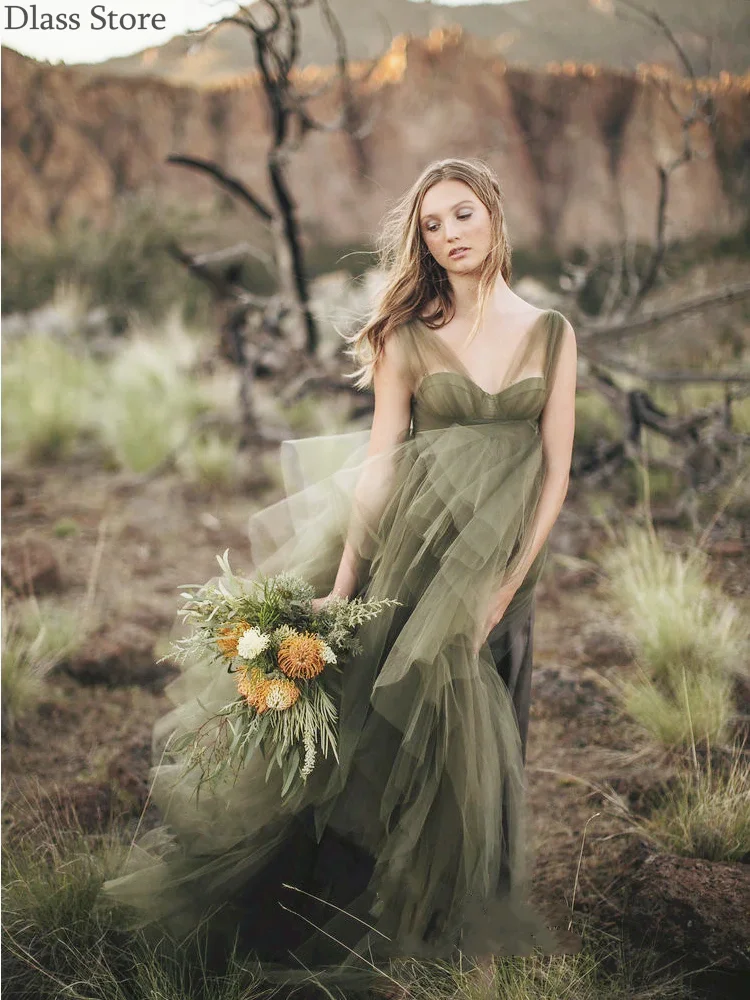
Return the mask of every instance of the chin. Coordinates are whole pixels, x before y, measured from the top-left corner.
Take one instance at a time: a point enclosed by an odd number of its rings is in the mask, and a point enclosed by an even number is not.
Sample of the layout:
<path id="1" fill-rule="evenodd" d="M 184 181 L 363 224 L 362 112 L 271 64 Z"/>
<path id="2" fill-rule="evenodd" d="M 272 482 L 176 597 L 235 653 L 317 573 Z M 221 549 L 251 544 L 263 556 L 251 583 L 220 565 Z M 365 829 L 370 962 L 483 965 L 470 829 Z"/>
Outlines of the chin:
<path id="1" fill-rule="evenodd" d="M 461 274 L 467 274 L 480 269 L 480 265 L 473 256 L 457 260 L 448 259 L 445 266 L 446 271 Z"/>

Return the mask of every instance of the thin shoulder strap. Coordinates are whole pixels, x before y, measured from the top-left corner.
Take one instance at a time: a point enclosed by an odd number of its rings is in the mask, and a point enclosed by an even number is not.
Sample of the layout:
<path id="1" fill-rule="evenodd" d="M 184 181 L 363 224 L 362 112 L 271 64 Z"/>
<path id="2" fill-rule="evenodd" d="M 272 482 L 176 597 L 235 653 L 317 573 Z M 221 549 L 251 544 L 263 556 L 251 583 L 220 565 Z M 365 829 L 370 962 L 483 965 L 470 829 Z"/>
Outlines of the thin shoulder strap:
<path id="1" fill-rule="evenodd" d="M 562 314 L 556 310 L 550 310 L 547 315 L 547 343 L 544 372 L 547 395 L 551 389 L 563 338 L 566 320 Z"/>
<path id="2" fill-rule="evenodd" d="M 399 336 L 403 351 L 403 358 L 410 375 L 412 387 L 415 388 L 426 374 L 436 368 L 455 370 L 457 362 L 461 364 L 447 345 L 437 336 L 429 336 L 430 331 L 417 320 L 402 324 L 399 328 Z"/>

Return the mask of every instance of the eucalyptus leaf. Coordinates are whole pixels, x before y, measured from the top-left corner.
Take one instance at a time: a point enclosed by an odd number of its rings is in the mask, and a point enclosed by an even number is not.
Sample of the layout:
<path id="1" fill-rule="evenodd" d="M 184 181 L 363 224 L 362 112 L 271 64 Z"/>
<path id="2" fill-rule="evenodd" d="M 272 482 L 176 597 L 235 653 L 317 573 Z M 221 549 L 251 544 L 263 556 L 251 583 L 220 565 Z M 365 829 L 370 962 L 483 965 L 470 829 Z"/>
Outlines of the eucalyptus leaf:
<path id="1" fill-rule="evenodd" d="M 281 792 L 282 798 L 286 795 L 290 788 L 295 777 L 298 773 L 298 763 L 292 758 L 288 763 L 288 772 L 283 783 Z"/>
<path id="2" fill-rule="evenodd" d="M 266 782 L 268 782 L 270 775 L 275 763 L 275 757 L 271 756 L 266 772 L 265 778 Z"/>

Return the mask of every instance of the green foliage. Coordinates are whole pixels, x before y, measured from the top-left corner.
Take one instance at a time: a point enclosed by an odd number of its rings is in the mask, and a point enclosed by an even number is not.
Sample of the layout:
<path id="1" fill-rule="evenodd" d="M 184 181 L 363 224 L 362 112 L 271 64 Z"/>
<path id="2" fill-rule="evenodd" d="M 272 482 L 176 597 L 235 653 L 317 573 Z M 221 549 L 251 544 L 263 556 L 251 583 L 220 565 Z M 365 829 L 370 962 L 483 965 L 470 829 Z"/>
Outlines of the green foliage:
<path id="1" fill-rule="evenodd" d="M 577 449 L 587 450 L 593 448 L 601 441 L 612 443 L 622 439 L 623 435 L 622 421 L 611 405 L 599 392 L 578 392 L 576 396 L 575 405 L 576 409 L 575 426 L 575 445 Z"/>
<path id="2" fill-rule="evenodd" d="M 650 464 L 645 465 L 637 461 L 630 461 L 624 467 L 620 484 L 629 504 L 640 505 L 645 503 L 670 505 L 675 503 L 683 484 L 679 470 Z M 646 442 L 647 432 L 643 431 L 645 449 L 656 443 L 658 451 L 670 444 L 664 439 L 650 434 L 651 441 Z"/>
<path id="3" fill-rule="evenodd" d="M 45 692 L 45 678 L 62 659 L 79 647 L 88 633 L 90 626 L 80 608 L 67 608 L 52 601 L 39 602 L 34 599 L 18 603 L 8 603 L 3 595 L 2 622 L 2 667 L 0 679 L 3 726 L 13 732 L 18 722 L 33 710 Z"/>
<path id="4" fill-rule="evenodd" d="M 17 453 L 23 460 L 31 463 L 57 461 L 67 458 L 85 430 L 91 426 L 96 387 L 99 380 L 99 366 L 83 351 L 48 336 L 36 334 L 10 341 L 3 345 L 2 395 L 2 447 L 9 453 Z"/>
<path id="5" fill-rule="evenodd" d="M 699 742 L 706 741 L 723 744 L 728 738 L 735 713 L 732 701 L 732 682 L 727 676 L 702 673 L 689 675 L 684 668 L 679 676 L 675 669 L 670 671 L 669 685 L 659 684 L 645 672 L 639 671 L 635 677 L 619 678 L 618 685 L 624 710 L 653 738 L 666 747 L 688 747 L 694 735 Z"/>
<path id="6" fill-rule="evenodd" d="M 669 551 L 660 537 L 651 531 L 631 525 L 626 527 L 624 543 L 605 553 L 602 560 L 609 577 L 608 592 L 635 644 L 638 658 L 656 679 L 666 681 L 674 667 L 719 674 L 741 669 L 747 655 L 750 627 L 741 615 L 738 607 L 717 588 L 707 582 L 708 558 L 702 549 L 692 548 L 685 552 Z"/>
<path id="7" fill-rule="evenodd" d="M 102 440 L 119 466 L 137 473 L 147 472 L 159 465 L 180 446 L 187 443 L 191 425 L 198 416 L 209 409 L 210 404 L 197 381 L 189 374 L 189 359 L 177 357 L 173 340 L 148 336 L 131 337 L 107 369 L 106 382 L 98 402 L 98 423 Z"/>
<path id="8" fill-rule="evenodd" d="M 29 825 L 31 832 L 13 843 L 6 843 L 2 852 L 3 882 L 3 962 L 4 994 L 16 1000 L 145 1000 L 265 1000 L 271 992 L 261 987 L 257 975 L 231 956 L 224 975 L 208 970 L 200 941 L 190 948 L 151 938 L 139 930 L 127 931 L 128 915 L 100 894 L 103 882 L 121 873 L 127 848 L 116 831 L 96 836 L 86 835 L 75 822 L 66 827 L 41 815 Z"/>
<path id="9" fill-rule="evenodd" d="M 120 875 L 128 848 L 115 832 L 96 836 L 85 835 L 76 824 L 65 830 L 57 823 L 41 817 L 28 825 L 33 832 L 17 842 L 6 844 L 2 854 L 4 897 L 3 904 L 4 993 L 15 1000 L 181 1000 L 261 1000 L 287 995 L 263 984 L 252 964 L 232 952 L 223 973 L 209 968 L 202 932 L 182 946 L 135 929 L 127 932 L 128 914 L 100 893 L 103 881 Z M 584 947 L 579 954 L 496 958 L 494 986 L 482 987 L 473 976 L 474 964 L 466 958 L 447 964 L 406 960 L 394 964 L 390 981 L 383 975 L 384 988 L 395 981 L 407 987 L 413 1000 L 560 1000 L 675 1000 L 686 995 L 683 975 L 672 973 L 668 979 L 650 951 L 634 953 L 609 935 L 593 930 L 584 934 Z M 349 1000 L 365 1000 L 365 994 L 352 991 Z M 322 987 L 315 995 L 330 996 Z M 311 973 L 310 986 L 315 988 L 316 978 Z"/>
<path id="10" fill-rule="evenodd" d="M 229 439 L 214 431 L 206 431 L 191 436 L 186 447 L 180 453 L 177 458 L 177 467 L 187 481 L 211 492 L 227 492 L 236 485 L 238 476 L 237 456 L 239 444 L 236 436 Z"/>
<path id="11" fill-rule="evenodd" d="M 53 532 L 57 538 L 65 538 L 77 534 L 79 531 L 79 525 L 73 518 L 60 518 L 55 524 L 53 528 Z"/>
<path id="12" fill-rule="evenodd" d="M 685 975 L 665 968 L 657 953 L 646 948 L 636 952 L 614 936 L 592 926 L 584 929 L 582 950 L 572 955 L 495 957 L 493 965 L 491 985 L 484 983 L 485 974 L 468 955 L 453 962 L 427 962 L 407 960 L 396 963 L 393 974 L 398 983 L 408 989 L 408 996 L 414 1000 L 564 1000 L 666 1000 L 683 1000 L 687 997 Z"/>
<path id="13" fill-rule="evenodd" d="M 551 287 L 557 287 L 562 270 L 562 259 L 559 253 L 550 245 L 544 245 L 540 247 L 519 247 L 513 250 L 512 259 L 512 281 L 515 282 L 526 276 L 532 277 Z"/>
<path id="14" fill-rule="evenodd" d="M 172 644 L 179 663 L 192 655 L 209 662 L 231 660 L 229 671 L 270 686 L 260 703 L 233 691 L 233 697 L 196 729 L 174 734 L 168 752 L 184 756 L 184 772 L 201 769 L 196 794 L 204 783 L 223 780 L 229 771 L 236 775 L 252 756 L 261 751 L 268 760 L 267 780 L 275 766 L 282 772 L 282 796 L 300 790 L 313 768 L 319 750 L 324 758 L 331 753 L 337 758 L 336 708 L 328 688 L 328 671 L 340 669 L 340 660 L 362 650 L 355 628 L 398 602 L 392 599 L 375 600 L 349 599 L 335 596 L 315 611 L 312 605 L 315 590 L 303 577 L 285 572 L 248 582 L 237 577 L 231 569 L 227 550 L 216 558 L 224 574 L 216 581 L 189 586 L 182 596 L 188 599 L 177 615 L 192 625 L 192 633 Z M 316 636 L 323 644 L 325 664 L 334 665 L 310 676 L 285 675 L 278 655 L 282 644 L 299 632 Z M 275 686 L 281 696 L 283 686 L 290 687 L 295 701 L 273 705 L 270 687 Z M 239 629 L 232 648 L 220 646 L 227 641 L 221 631 L 236 624 Z"/>
<path id="15" fill-rule="evenodd" d="M 376 256 L 372 249 L 361 244 L 331 244 L 323 240 L 313 240 L 310 244 L 305 256 L 305 261 L 308 275 L 313 278 L 336 271 L 346 271 L 353 277 L 359 277 L 376 264 Z"/>
<path id="16" fill-rule="evenodd" d="M 676 780 L 657 808 L 643 823 L 647 832 L 668 851 L 689 857 L 698 857 L 714 861 L 739 861 L 750 853 L 750 761 L 740 749 L 734 748 L 727 768 L 717 769 L 708 753 L 705 767 L 697 766 L 678 772 Z"/>
<path id="17" fill-rule="evenodd" d="M 707 556 L 697 547 L 685 552 L 669 552 L 660 538 L 651 530 L 627 526 L 623 544 L 615 545 L 602 555 L 601 562 L 608 576 L 607 592 L 634 650 L 640 669 L 637 677 L 621 679 L 619 686 L 626 711 L 655 739 L 667 745 L 688 744 L 693 737 L 717 743 L 726 740 L 734 713 L 732 701 L 732 676 L 746 668 L 750 637 L 750 626 L 734 603 L 707 580 Z"/>
<path id="18" fill-rule="evenodd" d="M 90 291 L 92 304 L 108 307 L 119 325 L 124 326 L 133 312 L 158 322 L 173 304 L 181 303 L 186 319 L 193 319 L 208 302 L 208 292 L 166 251 L 171 240 L 187 243 L 198 234 L 198 215 L 193 208 L 176 206 L 155 195 L 142 193 L 124 198 L 118 203 L 112 224 L 100 229 L 83 220 L 71 224 L 52 237 L 28 243 L 3 247 L 2 294 L 4 313 L 32 310 L 50 301 L 60 281 L 69 280 Z"/>
<path id="19" fill-rule="evenodd" d="M 619 254 L 612 249 L 608 250 L 590 270 L 583 285 L 577 293 L 577 304 L 588 315 L 598 315 L 601 311 L 613 283 L 615 282 L 618 296 L 628 295 L 630 291 L 630 278 L 628 272 L 620 267 Z M 631 272 L 639 282 L 645 277 L 647 267 L 652 253 L 652 247 L 639 243 L 632 251 L 632 256 L 629 266 Z M 586 254 L 580 253 L 579 258 L 583 262 Z"/>
<path id="20" fill-rule="evenodd" d="M 114 357 L 105 361 L 92 358 L 82 338 L 59 340 L 44 334 L 30 334 L 11 341 L 3 349 L 3 446 L 7 453 L 29 463 L 63 461 L 88 439 L 105 448 L 115 466 L 139 473 L 155 468 L 181 446 L 189 446 L 191 428 L 198 417 L 212 408 L 208 392 L 192 373 L 199 350 L 195 339 L 177 322 L 162 325 L 158 336 L 152 331 L 138 331 L 122 342 Z M 203 458 L 206 475 L 221 476 L 220 459 L 215 446 L 211 452 L 196 455 L 196 464 Z"/>

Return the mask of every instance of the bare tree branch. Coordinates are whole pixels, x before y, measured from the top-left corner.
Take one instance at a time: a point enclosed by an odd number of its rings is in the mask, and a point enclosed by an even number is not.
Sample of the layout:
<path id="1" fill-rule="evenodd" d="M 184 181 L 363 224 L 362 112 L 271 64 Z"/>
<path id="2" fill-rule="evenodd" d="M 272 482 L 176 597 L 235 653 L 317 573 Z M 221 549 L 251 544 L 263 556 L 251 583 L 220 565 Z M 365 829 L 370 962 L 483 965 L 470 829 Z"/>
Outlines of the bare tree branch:
<path id="1" fill-rule="evenodd" d="M 242 181 L 228 174 L 220 167 L 212 161 L 205 160 L 201 158 L 177 154 L 173 154 L 166 157 L 166 162 L 191 168 L 206 173 L 211 176 L 226 190 L 246 203 L 267 222 L 271 222 L 274 217 L 272 213 L 262 201 L 250 191 Z"/>
<path id="2" fill-rule="evenodd" d="M 683 371 L 655 371 L 608 355 L 606 358 L 589 357 L 589 360 L 626 373 L 635 375 L 649 382 L 664 383 L 695 384 L 710 384 L 714 383 L 729 385 L 735 384 L 742 385 L 750 385 L 750 373 L 711 373 Z"/>
<path id="3" fill-rule="evenodd" d="M 635 0 L 616 0 L 620 5 L 636 12 L 657 27 L 670 43 L 688 76 L 695 82 L 696 76 L 692 64 L 667 22 L 654 10 L 644 7 Z"/>
<path id="4" fill-rule="evenodd" d="M 675 305 L 652 311 L 648 314 L 613 323 L 610 317 L 598 322 L 587 322 L 582 326 L 580 338 L 582 346 L 606 340 L 618 340 L 633 333 L 676 317 L 712 306 L 727 304 L 750 297 L 750 282 L 728 287 L 720 292 L 713 292 L 680 302 Z"/>

